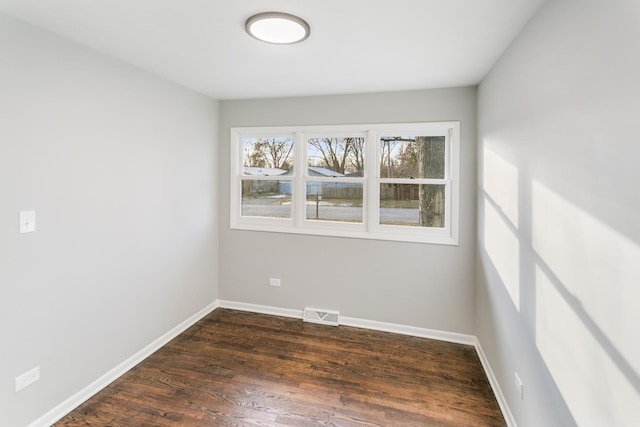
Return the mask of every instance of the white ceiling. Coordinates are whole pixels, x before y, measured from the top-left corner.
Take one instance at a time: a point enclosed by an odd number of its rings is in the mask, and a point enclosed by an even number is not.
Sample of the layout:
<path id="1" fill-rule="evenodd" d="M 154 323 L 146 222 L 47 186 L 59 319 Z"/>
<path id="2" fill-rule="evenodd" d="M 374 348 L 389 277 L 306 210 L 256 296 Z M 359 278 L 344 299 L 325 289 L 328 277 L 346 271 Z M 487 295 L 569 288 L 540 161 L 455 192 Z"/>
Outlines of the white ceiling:
<path id="1" fill-rule="evenodd" d="M 9 14 L 218 99 L 228 99 L 375 92 L 477 85 L 544 0 L 0 0 L 0 9 Z M 262 43 L 245 34 L 244 23 L 249 16 L 263 11 L 280 11 L 298 15 L 311 25 L 311 36 L 302 44 L 281 46 Z"/>

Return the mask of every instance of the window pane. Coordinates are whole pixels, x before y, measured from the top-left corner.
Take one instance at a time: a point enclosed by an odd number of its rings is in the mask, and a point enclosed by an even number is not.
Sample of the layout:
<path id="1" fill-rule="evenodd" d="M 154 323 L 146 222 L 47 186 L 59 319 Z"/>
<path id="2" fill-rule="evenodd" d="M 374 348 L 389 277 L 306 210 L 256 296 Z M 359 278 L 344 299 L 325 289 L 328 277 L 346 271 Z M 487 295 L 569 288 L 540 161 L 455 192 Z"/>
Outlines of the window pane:
<path id="1" fill-rule="evenodd" d="M 381 184 L 380 191 L 380 224 L 395 225 L 405 225 L 442 228 L 445 226 L 445 185 L 391 184 Z"/>
<path id="2" fill-rule="evenodd" d="M 243 138 L 242 142 L 243 146 L 243 175 L 278 176 L 290 175 L 293 171 L 294 155 L 294 138 L 277 137 L 275 138 Z"/>
<path id="3" fill-rule="evenodd" d="M 364 137 L 334 137 L 332 138 L 310 138 L 307 145 L 308 167 L 309 176 L 340 177 L 360 177 L 364 176 L 364 160 L 365 156 L 364 147 Z"/>
<path id="4" fill-rule="evenodd" d="M 380 138 L 380 164 L 381 178 L 410 178 L 445 179 L 445 136 L 385 136 Z"/>
<path id="5" fill-rule="evenodd" d="M 242 189 L 241 216 L 247 216 L 267 217 L 280 218 L 291 218 L 291 193 L 292 181 L 270 180 L 242 180 Z"/>
<path id="6" fill-rule="evenodd" d="M 307 182 L 306 218 L 310 220 L 318 220 L 348 222 L 357 222 L 361 223 L 363 220 L 363 185 L 349 182 Z"/>

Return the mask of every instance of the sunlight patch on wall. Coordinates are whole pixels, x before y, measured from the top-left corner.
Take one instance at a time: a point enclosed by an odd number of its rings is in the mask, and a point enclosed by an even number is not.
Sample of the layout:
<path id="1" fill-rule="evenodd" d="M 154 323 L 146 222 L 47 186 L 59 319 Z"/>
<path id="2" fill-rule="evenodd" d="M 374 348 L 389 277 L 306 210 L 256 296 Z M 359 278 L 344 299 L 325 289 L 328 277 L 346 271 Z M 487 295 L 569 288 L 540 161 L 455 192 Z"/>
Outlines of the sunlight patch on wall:
<path id="1" fill-rule="evenodd" d="M 636 308 L 640 297 L 640 246 L 606 224 L 568 201 L 539 182 L 533 181 L 532 186 L 532 244 L 535 251 L 589 317 L 630 364 L 637 375 L 640 371 L 640 341 L 637 336 L 640 325 L 640 311 Z"/>
<path id="2" fill-rule="evenodd" d="M 516 309 L 520 311 L 520 294 L 519 243 L 518 238 L 498 212 L 489 201 L 485 200 L 484 205 L 484 247 L 503 283 Z"/>
<path id="3" fill-rule="evenodd" d="M 634 425 L 640 417 L 640 396 L 578 315 L 567 302 L 562 294 L 540 267 L 536 266 L 535 272 L 536 294 L 536 344 L 569 409 L 578 425 L 611 426 Z"/>
<path id="4" fill-rule="evenodd" d="M 483 154 L 483 188 L 486 193 L 502 211 L 514 227 L 518 228 L 518 169 L 512 164 L 508 162 L 488 148 L 485 143 Z"/>

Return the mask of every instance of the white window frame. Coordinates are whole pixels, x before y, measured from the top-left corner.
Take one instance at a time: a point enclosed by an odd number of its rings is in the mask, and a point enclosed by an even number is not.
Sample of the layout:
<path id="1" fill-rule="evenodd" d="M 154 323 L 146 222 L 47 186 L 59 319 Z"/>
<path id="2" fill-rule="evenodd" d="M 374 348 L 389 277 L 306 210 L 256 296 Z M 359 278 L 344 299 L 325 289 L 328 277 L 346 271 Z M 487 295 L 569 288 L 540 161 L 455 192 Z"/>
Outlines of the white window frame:
<path id="1" fill-rule="evenodd" d="M 450 245 L 457 245 L 459 232 L 459 175 L 460 123 L 456 121 L 439 122 L 350 125 L 257 127 L 233 127 L 230 133 L 231 148 L 230 187 L 230 225 L 232 229 L 316 235 Z M 336 178 L 307 177 L 307 142 L 310 137 L 332 137 L 365 136 L 365 171 L 363 177 L 338 178 L 339 181 L 357 182 L 363 184 L 363 223 L 356 223 L 306 219 L 306 182 L 336 182 Z M 431 136 L 445 136 L 445 179 L 423 179 L 381 178 L 379 165 L 381 136 L 398 136 L 402 135 Z M 379 224 L 380 185 L 386 183 L 413 184 L 445 184 L 445 226 L 441 228 Z M 285 176 L 247 176 L 243 174 L 243 151 L 242 140 L 246 137 L 266 138 L 281 137 L 292 137 L 294 141 L 294 153 L 293 174 Z M 280 180 L 291 181 L 292 195 L 292 218 L 274 218 L 241 216 L 242 184 L 243 180 Z"/>

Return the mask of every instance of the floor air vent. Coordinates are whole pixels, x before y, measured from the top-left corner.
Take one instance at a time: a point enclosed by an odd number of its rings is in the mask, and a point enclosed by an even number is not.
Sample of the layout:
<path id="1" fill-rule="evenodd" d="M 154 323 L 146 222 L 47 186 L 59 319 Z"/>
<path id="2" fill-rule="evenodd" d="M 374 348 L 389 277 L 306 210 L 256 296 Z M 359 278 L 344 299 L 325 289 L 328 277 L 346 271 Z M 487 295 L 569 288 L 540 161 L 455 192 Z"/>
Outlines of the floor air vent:
<path id="1" fill-rule="evenodd" d="M 308 322 L 321 324 L 335 326 L 339 326 L 339 312 L 335 311 L 323 310 L 311 308 L 305 308 L 304 310 L 303 321 Z"/>

